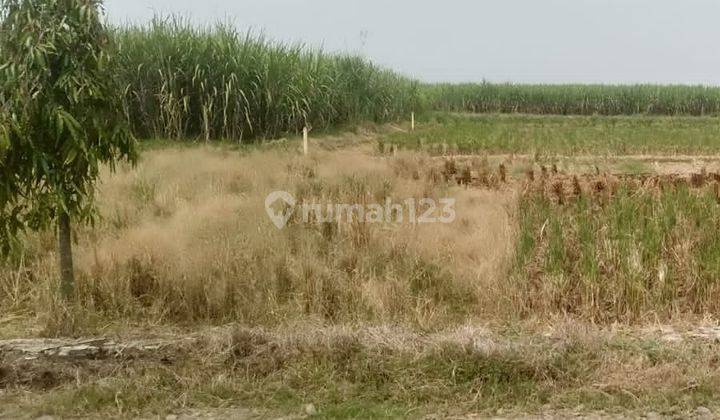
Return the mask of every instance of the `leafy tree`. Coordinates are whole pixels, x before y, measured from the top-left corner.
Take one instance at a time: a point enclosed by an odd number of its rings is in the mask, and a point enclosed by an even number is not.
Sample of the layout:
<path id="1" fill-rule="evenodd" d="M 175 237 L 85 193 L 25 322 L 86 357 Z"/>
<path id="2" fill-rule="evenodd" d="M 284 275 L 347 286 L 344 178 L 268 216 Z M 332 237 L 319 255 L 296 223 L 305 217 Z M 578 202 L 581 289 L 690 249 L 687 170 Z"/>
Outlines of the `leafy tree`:
<path id="1" fill-rule="evenodd" d="M 0 0 L 0 253 L 6 255 L 19 244 L 19 236 L 27 230 L 39 230 L 57 226 L 61 275 L 61 292 L 66 299 L 73 295 L 74 283 L 72 255 L 71 222 L 87 223 L 94 219 L 93 195 L 100 164 L 105 163 L 113 169 L 117 161 L 126 159 L 135 162 L 135 141 L 127 127 L 121 109 L 118 89 L 109 70 L 111 46 L 109 33 L 104 24 L 102 0 Z"/>

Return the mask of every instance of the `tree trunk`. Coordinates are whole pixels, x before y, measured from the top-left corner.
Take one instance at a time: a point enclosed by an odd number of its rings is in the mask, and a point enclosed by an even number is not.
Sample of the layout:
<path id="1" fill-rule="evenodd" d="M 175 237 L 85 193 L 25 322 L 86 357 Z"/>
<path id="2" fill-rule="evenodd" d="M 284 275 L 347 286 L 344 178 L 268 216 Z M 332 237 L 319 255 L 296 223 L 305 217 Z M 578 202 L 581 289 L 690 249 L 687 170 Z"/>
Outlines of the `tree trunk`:
<path id="1" fill-rule="evenodd" d="M 74 277 L 73 259 L 72 252 L 72 244 L 70 218 L 65 212 L 61 212 L 59 216 L 58 227 L 59 253 L 60 260 L 61 280 L 60 289 L 61 295 L 65 300 L 69 300 L 73 297 L 75 284 Z"/>

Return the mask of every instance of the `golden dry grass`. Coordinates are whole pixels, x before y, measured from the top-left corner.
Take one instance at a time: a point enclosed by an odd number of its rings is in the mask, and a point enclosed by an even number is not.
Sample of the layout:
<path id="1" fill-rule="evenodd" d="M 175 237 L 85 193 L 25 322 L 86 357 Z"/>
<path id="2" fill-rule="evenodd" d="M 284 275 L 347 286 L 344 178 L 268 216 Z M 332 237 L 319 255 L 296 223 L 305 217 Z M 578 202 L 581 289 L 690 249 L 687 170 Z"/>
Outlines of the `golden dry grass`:
<path id="1" fill-rule="evenodd" d="M 434 179 L 428 157 L 410 153 L 387 159 L 373 155 L 364 145 L 337 151 L 320 151 L 306 159 L 291 152 L 276 150 L 241 153 L 213 147 L 175 148 L 147 151 L 136 168 L 122 167 L 114 175 L 106 171 L 98 188 L 99 222 L 95 227 L 78 230 L 75 255 L 78 278 L 78 310 L 70 314 L 76 328 L 103 319 L 155 324 L 183 322 L 240 322 L 269 325 L 300 317 L 335 322 L 401 322 L 429 329 L 438 328 L 464 315 L 499 310 L 498 298 L 513 253 L 514 231 L 510 219 L 516 194 L 462 189 Z M 450 224 L 413 225 L 348 223 L 309 225 L 293 222 L 283 231 L 273 227 L 263 206 L 268 192 L 285 189 L 298 197 L 347 203 L 375 201 L 451 197 L 457 198 L 458 222 Z M 29 245 L 20 268 L 3 268 L 0 282 L 6 290 L 0 298 L 16 311 L 29 311 L 39 317 L 52 333 L 73 331 L 59 326 L 67 321 L 67 313 L 55 300 L 55 258 L 52 234 L 46 233 L 27 238 Z"/>

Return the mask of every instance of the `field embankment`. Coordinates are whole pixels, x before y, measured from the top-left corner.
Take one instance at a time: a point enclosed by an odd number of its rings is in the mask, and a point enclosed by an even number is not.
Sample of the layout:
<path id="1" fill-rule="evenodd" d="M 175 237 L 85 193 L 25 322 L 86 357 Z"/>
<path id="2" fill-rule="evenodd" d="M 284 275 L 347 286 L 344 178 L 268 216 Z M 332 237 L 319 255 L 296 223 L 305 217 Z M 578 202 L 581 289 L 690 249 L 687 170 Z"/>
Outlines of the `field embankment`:
<path id="1" fill-rule="evenodd" d="M 717 370 L 718 328 L 703 327 L 651 328 L 641 331 L 622 328 L 605 329 L 571 322 L 557 322 L 551 327 L 517 325 L 502 331 L 467 324 L 428 334 L 393 326 L 324 326 L 300 323 L 276 328 L 219 328 L 184 334 L 154 330 L 155 338 L 147 342 L 131 337 L 117 338 L 119 345 L 128 345 L 126 351 L 101 353 L 91 358 L 41 355 L 16 351 L 22 344 L 1 341 L 0 384 L 9 391 L 0 395 L 0 413 L 13 418 L 35 418 L 40 415 L 162 418 L 169 415 L 181 418 L 353 418 L 357 417 L 432 418 L 502 418 L 573 417 L 616 418 L 620 416 L 712 419 L 712 410 L 717 408 L 714 396 L 720 381 Z M 54 340 L 45 346 L 62 345 Z"/>

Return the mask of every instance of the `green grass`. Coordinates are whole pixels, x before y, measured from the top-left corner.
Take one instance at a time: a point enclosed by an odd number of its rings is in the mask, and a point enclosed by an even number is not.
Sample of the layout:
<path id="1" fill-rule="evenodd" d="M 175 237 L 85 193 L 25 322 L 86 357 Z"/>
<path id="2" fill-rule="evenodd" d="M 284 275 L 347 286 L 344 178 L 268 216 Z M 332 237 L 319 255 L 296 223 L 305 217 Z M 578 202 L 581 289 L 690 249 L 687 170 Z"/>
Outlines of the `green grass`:
<path id="1" fill-rule="evenodd" d="M 699 116 L 720 114 L 720 88 L 716 87 L 680 85 L 541 85 L 471 83 L 467 84 L 445 84 L 427 85 L 422 88 L 428 103 L 432 109 L 459 112 L 488 113 L 517 113 L 571 115 L 688 115 Z"/>
<path id="2" fill-rule="evenodd" d="M 518 273 L 513 278 L 528 315 L 547 313 L 568 313 L 599 321 L 632 321 L 645 318 L 652 314 L 664 318 L 680 315 L 718 313 L 718 298 L 720 294 L 720 239 L 717 234 L 720 224 L 720 204 L 711 186 L 698 190 L 668 184 L 660 188 L 633 188 L 623 184 L 611 199 L 603 193 L 567 199 L 565 205 L 557 205 L 555 197 L 535 192 L 528 193 L 521 201 L 519 207 Z"/>
<path id="3" fill-rule="evenodd" d="M 445 152 L 470 154 L 475 153 L 522 153 L 546 155 L 561 154 L 592 154 L 613 155 L 634 154 L 717 153 L 720 149 L 720 120 L 714 118 L 686 117 L 581 117 L 506 115 L 456 115 L 438 114 L 430 117 L 428 121 L 420 123 L 416 132 L 397 132 L 384 139 L 386 148 L 393 143 L 402 148 L 424 150 L 434 154 L 441 154 Z"/>
<path id="4" fill-rule="evenodd" d="M 626 160 L 619 162 L 616 166 L 618 171 L 624 174 L 650 174 L 654 172 L 654 168 L 650 165 L 648 163 L 635 160 Z"/>

